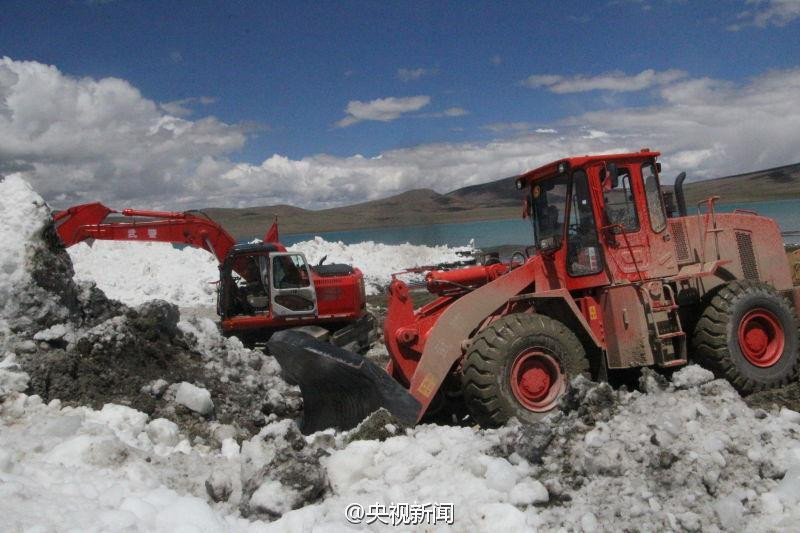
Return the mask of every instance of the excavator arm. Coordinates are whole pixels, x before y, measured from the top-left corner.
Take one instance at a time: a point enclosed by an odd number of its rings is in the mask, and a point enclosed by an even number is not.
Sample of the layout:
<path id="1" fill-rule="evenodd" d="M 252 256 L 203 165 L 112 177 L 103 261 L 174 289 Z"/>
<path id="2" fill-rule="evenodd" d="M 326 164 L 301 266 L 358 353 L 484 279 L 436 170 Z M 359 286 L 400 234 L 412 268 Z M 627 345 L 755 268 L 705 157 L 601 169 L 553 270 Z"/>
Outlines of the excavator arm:
<path id="1" fill-rule="evenodd" d="M 55 228 L 66 247 L 94 239 L 124 241 L 155 242 L 164 242 L 182 244 L 204 249 L 215 256 L 221 265 L 225 260 L 236 241 L 224 228 L 206 216 L 199 216 L 189 212 L 174 212 L 126 209 L 119 211 L 111 209 L 101 203 L 91 203 L 71 207 L 54 215 Z M 278 241 L 277 220 L 264 235 L 264 242 L 274 244 L 277 251 L 286 251 Z M 250 273 L 240 270 L 244 265 L 234 264 L 233 269 L 242 277 L 249 279 Z"/>
<path id="2" fill-rule="evenodd" d="M 219 225 L 210 219 L 188 213 L 125 209 L 120 212 L 109 208 L 100 203 L 90 203 L 72 207 L 55 215 L 54 220 L 58 234 L 67 247 L 89 239 L 148 242 L 167 242 L 188 245 L 204 249 L 216 256 L 220 263 L 224 260 L 232 246 L 236 244 L 235 239 Z M 120 217 L 109 217 L 116 214 Z"/>

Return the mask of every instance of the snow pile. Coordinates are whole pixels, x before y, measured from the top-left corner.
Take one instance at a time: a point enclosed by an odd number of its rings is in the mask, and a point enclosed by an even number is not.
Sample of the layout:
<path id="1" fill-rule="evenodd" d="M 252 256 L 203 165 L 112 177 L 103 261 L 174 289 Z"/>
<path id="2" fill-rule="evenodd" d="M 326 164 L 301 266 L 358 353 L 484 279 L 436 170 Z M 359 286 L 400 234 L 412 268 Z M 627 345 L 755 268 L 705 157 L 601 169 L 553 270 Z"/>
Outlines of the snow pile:
<path id="1" fill-rule="evenodd" d="M 94 281 L 107 296 L 130 305 L 138 305 L 150 299 L 162 299 L 183 307 L 214 304 L 216 287 L 215 283 L 219 278 L 218 264 L 216 258 L 205 250 L 189 247 L 178 249 L 167 243 L 97 241 L 90 246 L 83 242 L 67 249 L 74 266 L 76 280 Z"/>
<path id="2" fill-rule="evenodd" d="M 298 388 L 288 386 L 280 377 L 279 364 L 262 353 L 246 349 L 238 340 L 223 338 L 212 321 L 194 318 L 181 323 L 178 307 L 162 300 L 150 300 L 133 309 L 109 299 L 92 283 L 75 284 L 70 258 L 58 239 L 46 205 L 24 180 L 11 176 L 0 182 L 0 204 L 5 218 L 0 226 L 0 379 L 0 393 L 23 390 L 39 395 L 46 401 L 57 399 L 67 404 L 100 407 L 107 403 L 126 404 L 150 415 L 174 421 L 193 435 L 211 439 L 209 421 L 231 427 L 232 434 L 241 437 L 254 434 L 272 419 L 296 414 L 301 404 Z"/>
<path id="3" fill-rule="evenodd" d="M 71 308 L 75 307 L 76 291 L 71 279 L 71 267 L 63 251 L 59 251 L 56 242 L 57 238 L 50 222 L 50 210 L 40 196 L 19 175 L 11 175 L 4 178 L 0 177 L 0 213 L 4 214 L 0 227 L 0 342 L 13 331 L 27 330 L 41 325 L 48 326 L 67 317 Z"/>
<path id="4" fill-rule="evenodd" d="M 291 249 L 304 253 L 308 261 L 313 265 L 327 255 L 326 263 L 343 263 L 357 266 L 364 274 L 367 294 L 376 294 L 391 281 L 390 275 L 403 269 L 421 266 L 432 266 L 442 263 L 459 262 L 466 258 L 458 253 L 468 253 L 474 251 L 471 246 L 462 247 L 413 245 L 408 243 L 397 245 L 390 245 L 369 241 L 347 245 L 341 242 L 330 242 L 316 236 L 313 240 L 298 242 Z"/>
<path id="5" fill-rule="evenodd" d="M 327 431 L 304 438 L 289 420 L 271 422 L 240 446 L 221 425 L 215 442 L 191 441 L 175 425 L 121 405 L 106 405 L 100 410 L 64 407 L 56 400 L 45 405 L 40 398 L 10 391 L 0 401 L 0 509 L 6 525 L 13 530 L 37 525 L 45 529 L 108 529 L 230 531 L 267 531 L 344 530 L 351 526 L 343 513 L 348 506 L 402 503 L 453 503 L 455 531 L 535 530 L 740 531 L 793 530 L 800 519 L 800 414 L 788 410 L 772 413 L 748 408 L 729 385 L 690 367 L 674 376 L 680 388 L 646 372 L 643 392 L 628 393 L 578 379 L 565 402 L 565 412 L 534 426 L 511 425 L 495 430 L 427 425 L 399 431 L 383 440 L 352 440 L 352 434 Z M 370 529 L 389 531 L 396 528 L 377 520 Z M 404 530 L 429 530 L 424 523 Z"/>
<path id="6" fill-rule="evenodd" d="M 216 285 L 219 275 L 216 257 L 203 250 L 190 247 L 178 249 L 167 243 L 155 243 L 95 241 L 91 247 L 83 242 L 67 249 L 75 268 L 75 280 L 92 281 L 110 297 L 131 305 L 138 305 L 150 299 L 162 299 L 183 307 L 214 305 Z M 329 242 L 317 236 L 314 240 L 301 242 L 292 247 L 292 251 L 304 252 L 310 264 L 314 265 L 327 255 L 326 263 L 344 263 L 356 266 L 364 273 L 367 294 L 375 294 L 390 281 L 390 275 L 404 268 L 460 261 L 464 259 L 458 252 L 470 251 L 470 247 L 427 246 L 406 244 L 398 245 L 387 245 L 369 241 L 350 245 L 339 242 Z"/>

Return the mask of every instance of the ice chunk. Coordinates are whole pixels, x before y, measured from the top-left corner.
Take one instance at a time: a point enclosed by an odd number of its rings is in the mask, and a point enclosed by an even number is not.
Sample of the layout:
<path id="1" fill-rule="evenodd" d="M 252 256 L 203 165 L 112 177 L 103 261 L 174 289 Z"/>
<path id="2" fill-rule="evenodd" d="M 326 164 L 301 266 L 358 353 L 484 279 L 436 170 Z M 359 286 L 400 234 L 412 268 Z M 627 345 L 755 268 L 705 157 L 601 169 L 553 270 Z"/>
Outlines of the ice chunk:
<path id="1" fill-rule="evenodd" d="M 583 532 L 588 533 L 592 533 L 599 530 L 599 523 L 597 517 L 593 513 L 589 512 L 582 515 L 580 520 L 580 524 Z"/>
<path id="2" fill-rule="evenodd" d="M 714 373 L 697 365 L 690 365 L 674 373 L 672 377 L 672 382 L 675 387 L 681 389 L 685 389 L 699 386 L 715 379 Z"/>
<path id="3" fill-rule="evenodd" d="M 64 323 L 54 325 L 49 328 L 40 331 L 33 335 L 33 339 L 39 341 L 45 341 L 47 342 L 62 339 L 68 332 L 68 328 Z"/>
<path id="4" fill-rule="evenodd" d="M 714 510 L 721 524 L 724 529 L 734 531 L 738 529 L 741 524 L 741 520 L 744 513 L 744 508 L 741 502 L 736 498 L 732 496 L 728 496 L 717 501 L 714 506 Z"/>
<path id="5" fill-rule="evenodd" d="M 262 483 L 259 487 L 251 496 L 249 505 L 251 510 L 258 513 L 265 513 L 269 515 L 281 515 L 291 509 L 290 504 L 296 499 L 296 494 L 282 485 L 278 480 L 268 480 Z"/>
<path id="6" fill-rule="evenodd" d="M 175 398 L 176 402 L 192 410 L 203 415 L 208 415 L 213 411 L 214 405 L 209 391 L 205 389 L 186 382 L 181 382 L 178 386 Z"/>
<path id="7" fill-rule="evenodd" d="M 22 392 L 27 389 L 30 378 L 28 374 L 23 371 L 17 363 L 15 353 L 7 352 L 0 364 L 0 397 L 13 392 Z"/>
<path id="8" fill-rule="evenodd" d="M 161 397 L 169 386 L 169 383 L 165 380 L 160 378 L 150 382 L 142 387 L 141 392 L 152 395 L 157 398 Z"/>
<path id="9" fill-rule="evenodd" d="M 179 430 L 177 425 L 171 421 L 163 418 L 159 418 L 147 423 L 146 432 L 151 441 L 155 444 L 167 446 L 175 446 L 179 441 Z"/>
<path id="10" fill-rule="evenodd" d="M 784 407 L 780 409 L 779 415 L 782 419 L 796 424 L 800 424 L 800 412 L 795 411 Z"/>
<path id="11" fill-rule="evenodd" d="M 532 479 L 528 479 L 522 481 L 513 487 L 509 494 L 509 498 L 510 502 L 516 505 L 527 505 L 547 502 L 549 499 L 549 494 L 547 489 L 542 483 L 537 480 Z"/>

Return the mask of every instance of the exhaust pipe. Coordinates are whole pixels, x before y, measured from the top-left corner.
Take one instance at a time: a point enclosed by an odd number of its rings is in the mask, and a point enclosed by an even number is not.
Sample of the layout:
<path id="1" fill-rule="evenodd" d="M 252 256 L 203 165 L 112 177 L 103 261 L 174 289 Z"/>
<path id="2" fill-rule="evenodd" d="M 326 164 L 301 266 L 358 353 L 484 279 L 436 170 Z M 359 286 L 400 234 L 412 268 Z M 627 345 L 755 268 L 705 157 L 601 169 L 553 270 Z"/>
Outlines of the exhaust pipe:
<path id="1" fill-rule="evenodd" d="M 682 217 L 687 216 L 687 212 L 684 193 L 683 188 L 683 183 L 686 177 L 686 172 L 681 172 L 677 177 L 674 184 L 674 189 L 679 215 Z"/>

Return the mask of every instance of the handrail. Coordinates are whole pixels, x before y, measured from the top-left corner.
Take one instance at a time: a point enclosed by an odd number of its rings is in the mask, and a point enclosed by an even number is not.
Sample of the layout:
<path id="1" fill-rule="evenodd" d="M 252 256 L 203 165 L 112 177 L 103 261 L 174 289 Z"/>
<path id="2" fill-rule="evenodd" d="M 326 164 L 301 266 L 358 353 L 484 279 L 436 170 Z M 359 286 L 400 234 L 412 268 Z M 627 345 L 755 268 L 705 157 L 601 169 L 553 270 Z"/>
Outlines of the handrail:
<path id="1" fill-rule="evenodd" d="M 710 232 L 709 227 L 709 222 L 711 222 L 714 231 L 716 228 L 716 214 L 714 208 L 714 202 L 720 199 L 720 196 L 712 195 L 706 199 L 698 202 L 697 205 L 697 210 L 698 216 L 702 216 L 701 207 L 702 204 L 706 204 L 707 208 L 703 221 L 703 229 L 698 224 L 698 229 L 701 233 L 699 234 L 701 246 L 701 262 L 705 264 L 706 258 L 706 247 L 705 243 L 706 235 Z M 715 243 L 717 250 L 717 256 L 719 248 L 717 242 L 717 236 L 715 231 Z"/>
<path id="2" fill-rule="evenodd" d="M 628 250 L 631 255 L 632 260 L 640 282 L 644 282 L 644 277 L 638 266 L 638 263 L 635 257 L 635 255 L 625 232 L 625 228 L 621 223 L 616 223 L 601 227 L 600 230 L 603 231 L 617 227 L 621 229 L 620 233 L 623 237 L 623 239 Z"/>

